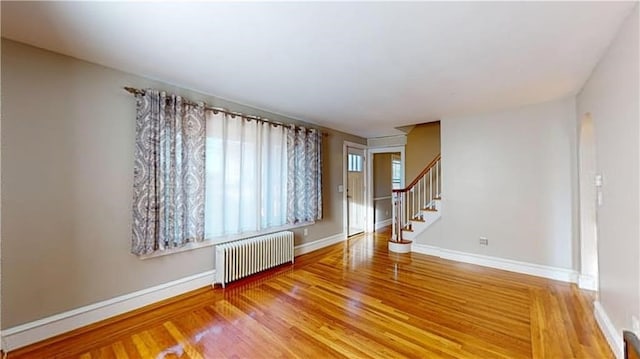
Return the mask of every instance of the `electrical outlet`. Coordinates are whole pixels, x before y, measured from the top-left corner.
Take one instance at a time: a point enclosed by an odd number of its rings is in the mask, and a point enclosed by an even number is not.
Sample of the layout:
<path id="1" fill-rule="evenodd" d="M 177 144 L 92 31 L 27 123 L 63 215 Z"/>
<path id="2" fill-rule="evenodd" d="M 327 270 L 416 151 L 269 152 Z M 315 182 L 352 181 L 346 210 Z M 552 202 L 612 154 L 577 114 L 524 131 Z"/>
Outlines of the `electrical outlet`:
<path id="1" fill-rule="evenodd" d="M 640 321 L 636 316 L 632 316 L 632 330 L 636 335 L 640 336 Z"/>
<path id="2" fill-rule="evenodd" d="M 388 216 L 389 215 L 389 211 L 387 209 L 385 212 L 385 216 Z"/>
<path id="3" fill-rule="evenodd" d="M 488 246 L 488 239 L 485 237 L 480 237 L 479 240 L 479 244 L 484 246 Z"/>
<path id="4" fill-rule="evenodd" d="M 303 231 L 303 235 L 306 236 L 308 235 L 308 228 L 304 228 Z"/>

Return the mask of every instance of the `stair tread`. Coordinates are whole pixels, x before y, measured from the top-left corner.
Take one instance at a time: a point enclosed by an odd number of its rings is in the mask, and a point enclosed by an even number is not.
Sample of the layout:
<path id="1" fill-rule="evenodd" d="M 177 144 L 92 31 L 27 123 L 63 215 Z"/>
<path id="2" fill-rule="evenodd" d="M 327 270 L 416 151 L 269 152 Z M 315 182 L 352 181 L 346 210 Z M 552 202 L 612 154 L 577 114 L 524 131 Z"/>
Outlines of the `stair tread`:
<path id="1" fill-rule="evenodd" d="M 421 209 L 424 211 L 436 212 L 439 211 L 435 208 L 430 208 L 429 207 Z"/>
<path id="2" fill-rule="evenodd" d="M 414 218 L 415 219 L 411 219 L 411 221 L 420 222 L 425 222 L 425 221 L 424 219 Z"/>

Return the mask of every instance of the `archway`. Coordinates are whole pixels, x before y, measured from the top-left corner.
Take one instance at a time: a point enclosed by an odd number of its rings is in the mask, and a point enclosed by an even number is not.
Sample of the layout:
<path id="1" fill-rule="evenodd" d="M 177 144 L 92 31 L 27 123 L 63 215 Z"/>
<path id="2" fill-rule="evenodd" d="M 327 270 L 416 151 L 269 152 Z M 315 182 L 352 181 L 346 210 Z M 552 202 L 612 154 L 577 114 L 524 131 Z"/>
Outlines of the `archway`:
<path id="1" fill-rule="evenodd" d="M 590 113 L 585 113 L 580 120 L 579 137 L 579 181 L 580 203 L 580 247 L 581 259 L 579 284 L 581 288 L 593 290 L 598 290 L 598 264 L 597 223 L 597 208 L 599 185 L 597 178 L 597 173 L 595 144 L 595 130 L 592 117 Z"/>

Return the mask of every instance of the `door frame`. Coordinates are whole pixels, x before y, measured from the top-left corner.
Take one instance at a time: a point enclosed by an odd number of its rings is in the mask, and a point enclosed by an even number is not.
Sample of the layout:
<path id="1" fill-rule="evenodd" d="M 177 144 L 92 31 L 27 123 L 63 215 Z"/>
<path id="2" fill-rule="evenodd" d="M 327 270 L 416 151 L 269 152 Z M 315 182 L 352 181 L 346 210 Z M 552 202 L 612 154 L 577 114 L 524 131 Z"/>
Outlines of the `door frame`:
<path id="1" fill-rule="evenodd" d="M 369 188 L 368 183 L 369 179 L 368 158 L 368 148 L 366 145 L 348 141 L 343 141 L 343 162 L 342 166 L 343 170 L 342 190 L 343 198 L 343 234 L 344 238 L 348 238 L 349 229 L 348 228 L 348 201 L 347 197 L 348 175 L 348 147 L 360 149 L 364 151 L 364 163 L 368 165 L 363 165 L 365 209 L 365 224 L 364 233 L 368 233 L 369 213 L 369 209 L 370 205 L 369 200 Z"/>
<path id="2" fill-rule="evenodd" d="M 369 148 L 366 152 L 367 173 L 373 173 L 373 160 L 374 154 L 385 153 L 400 153 L 401 159 L 401 176 L 400 183 L 401 187 L 405 187 L 405 145 L 400 146 L 393 146 Z M 366 203 L 367 215 L 366 213 L 365 231 L 371 233 L 375 231 L 373 197 L 373 191 L 367 191 Z M 367 179 L 366 188 L 374 189 L 373 176 L 366 177 L 366 181 Z"/>

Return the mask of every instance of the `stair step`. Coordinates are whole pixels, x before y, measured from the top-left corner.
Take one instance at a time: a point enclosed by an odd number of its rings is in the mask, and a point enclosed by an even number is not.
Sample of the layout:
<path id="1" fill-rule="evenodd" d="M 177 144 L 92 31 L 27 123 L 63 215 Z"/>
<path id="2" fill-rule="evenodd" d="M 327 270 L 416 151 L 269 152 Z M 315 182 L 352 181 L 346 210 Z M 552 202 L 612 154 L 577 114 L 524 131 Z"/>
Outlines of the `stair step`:
<path id="1" fill-rule="evenodd" d="M 437 197 L 432 198 L 435 200 L 439 200 L 443 199 L 439 196 Z"/>
<path id="2" fill-rule="evenodd" d="M 423 219 L 417 218 L 413 218 L 415 219 L 411 219 L 411 221 L 418 222 L 425 222 L 425 220 Z"/>
<path id="3" fill-rule="evenodd" d="M 439 211 L 435 208 L 430 208 L 429 207 L 421 209 L 424 211 L 436 212 Z"/>
<path id="4" fill-rule="evenodd" d="M 396 243 L 405 244 L 409 244 L 413 242 L 410 240 L 403 239 L 400 241 Z"/>
<path id="5" fill-rule="evenodd" d="M 411 229 L 403 228 L 402 231 L 405 232 L 413 232 L 413 229 Z"/>

